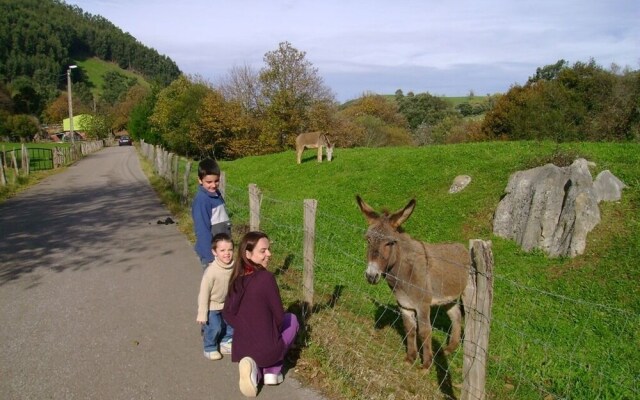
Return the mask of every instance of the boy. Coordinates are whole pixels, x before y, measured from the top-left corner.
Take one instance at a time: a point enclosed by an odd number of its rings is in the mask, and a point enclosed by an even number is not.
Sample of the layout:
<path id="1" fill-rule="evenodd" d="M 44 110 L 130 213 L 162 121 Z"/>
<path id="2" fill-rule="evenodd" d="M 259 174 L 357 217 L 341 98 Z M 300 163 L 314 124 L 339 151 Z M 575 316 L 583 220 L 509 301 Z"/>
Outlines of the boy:
<path id="1" fill-rule="evenodd" d="M 205 270 L 201 282 L 198 301 L 197 323 L 202 326 L 204 353 L 205 358 L 212 360 L 218 360 L 222 358 L 222 354 L 231 354 L 233 328 L 225 322 L 221 315 L 228 289 L 228 284 L 234 266 L 233 255 L 234 246 L 230 236 L 222 232 L 214 236 L 210 251 L 215 254 L 215 259 Z"/>
<path id="2" fill-rule="evenodd" d="M 218 189 L 220 181 L 220 169 L 216 161 L 212 159 L 205 159 L 200 162 L 198 168 L 198 177 L 199 187 L 192 203 L 192 216 L 196 240 L 194 248 L 200 259 L 202 267 L 205 268 L 215 259 L 211 250 L 212 237 L 219 233 L 225 233 L 231 237 L 231 224 L 226 209 L 224 200 Z"/>

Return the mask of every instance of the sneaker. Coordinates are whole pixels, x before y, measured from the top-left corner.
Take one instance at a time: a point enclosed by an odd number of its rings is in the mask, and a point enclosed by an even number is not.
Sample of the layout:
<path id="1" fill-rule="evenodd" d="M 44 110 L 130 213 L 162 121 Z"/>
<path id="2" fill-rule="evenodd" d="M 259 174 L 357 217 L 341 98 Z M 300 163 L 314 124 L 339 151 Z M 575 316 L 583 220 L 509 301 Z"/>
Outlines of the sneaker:
<path id="1" fill-rule="evenodd" d="M 231 354 L 232 346 L 232 342 L 230 341 L 226 342 L 224 342 L 220 343 L 220 352 L 223 354 Z"/>
<path id="2" fill-rule="evenodd" d="M 217 351 L 212 351 L 210 352 L 204 351 L 204 357 L 210 360 L 220 360 L 222 357 L 221 353 Z"/>
<path id="3" fill-rule="evenodd" d="M 242 394 L 248 397 L 257 397 L 257 385 L 258 387 L 257 376 L 258 372 L 256 363 L 251 357 L 245 357 L 240 360 L 239 365 L 239 387 Z"/>
<path id="4" fill-rule="evenodd" d="M 264 377 L 264 384 L 267 385 L 277 385 L 283 382 L 283 375 L 280 373 L 276 374 L 265 374 Z"/>

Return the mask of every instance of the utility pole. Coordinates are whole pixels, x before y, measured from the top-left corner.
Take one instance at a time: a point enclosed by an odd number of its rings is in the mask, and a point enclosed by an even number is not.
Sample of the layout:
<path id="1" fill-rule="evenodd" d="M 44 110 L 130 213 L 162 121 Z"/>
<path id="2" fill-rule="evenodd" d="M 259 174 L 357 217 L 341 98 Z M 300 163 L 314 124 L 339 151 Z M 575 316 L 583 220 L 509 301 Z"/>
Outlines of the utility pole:
<path id="1" fill-rule="evenodd" d="M 71 138 L 71 143 L 74 144 L 74 139 L 75 133 L 74 135 L 73 118 L 72 93 L 71 80 L 71 69 L 77 68 L 77 65 L 70 65 L 67 70 L 67 79 L 68 97 L 69 119 L 69 127 Z"/>

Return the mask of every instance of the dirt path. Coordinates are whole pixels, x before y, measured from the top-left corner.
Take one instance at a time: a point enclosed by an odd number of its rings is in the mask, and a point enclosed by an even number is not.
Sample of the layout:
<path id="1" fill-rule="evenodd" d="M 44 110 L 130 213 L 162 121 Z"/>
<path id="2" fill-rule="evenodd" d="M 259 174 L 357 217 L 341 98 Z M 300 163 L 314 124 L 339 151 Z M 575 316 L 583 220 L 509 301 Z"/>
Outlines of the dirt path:
<path id="1" fill-rule="evenodd" d="M 230 356 L 214 363 L 203 358 L 199 328 L 195 322 L 197 293 L 201 269 L 190 244 L 174 225 L 157 224 L 170 215 L 158 200 L 141 170 L 135 149 L 131 147 L 110 147 L 87 157 L 65 171 L 50 177 L 0 206 L 0 399 L 239 399 L 237 364 L 230 363 Z M 322 399 L 316 393 L 301 386 L 288 374 L 283 385 L 261 388 L 258 399 Z"/>

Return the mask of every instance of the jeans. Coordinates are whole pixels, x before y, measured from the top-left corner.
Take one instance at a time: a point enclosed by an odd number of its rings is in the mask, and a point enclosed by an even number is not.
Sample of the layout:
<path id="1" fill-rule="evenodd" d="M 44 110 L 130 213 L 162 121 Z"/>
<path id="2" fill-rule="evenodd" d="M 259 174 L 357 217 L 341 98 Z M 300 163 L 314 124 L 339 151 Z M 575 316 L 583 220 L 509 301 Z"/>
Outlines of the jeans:
<path id="1" fill-rule="evenodd" d="M 203 325 L 203 339 L 204 351 L 208 352 L 219 351 L 219 342 L 227 342 L 232 339 L 233 331 L 232 326 L 226 323 L 222 317 L 221 310 L 210 310 L 208 314 L 208 319 L 207 323 Z"/>
<path id="2" fill-rule="evenodd" d="M 295 339 L 299 328 L 299 323 L 295 314 L 289 313 L 285 313 L 282 327 L 281 336 L 288 350 L 291 346 L 291 345 Z M 264 374 L 280 374 L 282 370 L 284 363 L 284 359 L 276 364 L 265 368 L 259 369 L 258 379 L 259 381 Z"/>

